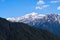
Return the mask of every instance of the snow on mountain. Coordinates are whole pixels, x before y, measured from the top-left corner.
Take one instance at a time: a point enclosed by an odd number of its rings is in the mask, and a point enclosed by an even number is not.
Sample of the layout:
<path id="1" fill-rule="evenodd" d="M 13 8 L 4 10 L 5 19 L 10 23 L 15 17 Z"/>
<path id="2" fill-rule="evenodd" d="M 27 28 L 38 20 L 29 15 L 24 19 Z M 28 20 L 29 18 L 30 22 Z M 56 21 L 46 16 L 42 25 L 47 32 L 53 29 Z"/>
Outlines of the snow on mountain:
<path id="1" fill-rule="evenodd" d="M 6 19 L 13 22 L 17 22 L 28 21 L 32 21 L 36 19 L 42 19 L 47 15 L 39 14 L 38 14 L 34 12 L 33 12 L 29 14 L 27 14 L 25 15 L 20 17 L 14 18 L 15 17 L 9 18 Z"/>
<path id="2" fill-rule="evenodd" d="M 12 22 L 22 22 L 32 26 L 36 26 L 34 27 L 45 29 L 55 33 L 60 35 L 60 15 L 58 14 L 40 14 L 33 12 L 32 13 L 24 15 L 24 16 L 13 18 L 15 17 L 9 18 L 6 19 Z"/>
<path id="3" fill-rule="evenodd" d="M 13 22 L 21 22 L 26 23 L 30 25 L 35 25 L 37 23 L 41 23 L 45 22 L 46 18 L 47 19 L 46 15 L 42 14 L 37 14 L 39 13 L 32 12 L 32 13 L 24 15 L 24 16 L 13 18 L 15 17 L 9 18 L 6 19 Z"/>
<path id="4" fill-rule="evenodd" d="M 6 19 L 13 22 L 25 22 L 23 23 L 32 22 L 30 21 L 34 22 L 38 20 L 42 22 L 45 21 L 58 21 L 60 24 L 60 15 L 52 14 L 40 14 L 33 12 L 32 13 L 24 15 L 24 16 L 13 18 L 15 17 L 9 18 Z"/>

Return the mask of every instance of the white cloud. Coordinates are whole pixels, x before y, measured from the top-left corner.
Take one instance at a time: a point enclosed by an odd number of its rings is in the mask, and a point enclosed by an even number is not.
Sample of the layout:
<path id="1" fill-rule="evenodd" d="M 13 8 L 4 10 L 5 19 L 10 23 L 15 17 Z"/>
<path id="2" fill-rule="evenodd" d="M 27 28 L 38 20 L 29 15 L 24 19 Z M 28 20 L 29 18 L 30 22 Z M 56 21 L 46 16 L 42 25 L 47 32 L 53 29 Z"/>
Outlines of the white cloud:
<path id="1" fill-rule="evenodd" d="M 41 9 L 39 10 L 44 9 L 50 6 L 48 5 L 45 5 L 41 6 L 36 6 L 36 9 Z"/>
<path id="2" fill-rule="evenodd" d="M 38 6 L 34 7 L 39 10 L 39 9 L 42 10 L 40 9 L 44 9 L 50 6 L 45 4 L 47 3 L 44 2 L 44 0 L 39 0 L 37 3 Z"/>
<path id="3" fill-rule="evenodd" d="M 49 5 L 44 5 L 41 7 L 45 8 L 49 7 Z"/>
<path id="4" fill-rule="evenodd" d="M 56 3 L 60 2 L 60 0 L 54 0 L 49 3 Z"/>
<path id="5" fill-rule="evenodd" d="M 51 1 L 51 3 L 57 3 L 59 1 Z"/>
<path id="6" fill-rule="evenodd" d="M 43 9 L 39 6 L 36 6 L 36 9 Z"/>
<path id="7" fill-rule="evenodd" d="M 36 3 L 39 4 L 37 5 L 44 4 L 46 3 L 42 0 L 40 0 Z"/>
<path id="8" fill-rule="evenodd" d="M 57 10 L 60 10 L 60 6 L 59 7 L 58 5 Z"/>

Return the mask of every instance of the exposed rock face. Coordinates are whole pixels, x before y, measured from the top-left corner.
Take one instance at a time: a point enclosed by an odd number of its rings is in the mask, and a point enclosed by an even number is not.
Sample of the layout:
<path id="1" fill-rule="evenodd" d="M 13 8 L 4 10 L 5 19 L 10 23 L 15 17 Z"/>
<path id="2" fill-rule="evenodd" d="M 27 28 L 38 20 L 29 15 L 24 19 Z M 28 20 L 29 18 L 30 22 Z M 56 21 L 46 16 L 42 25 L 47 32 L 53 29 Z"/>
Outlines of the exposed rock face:
<path id="1" fill-rule="evenodd" d="M 10 22 L 5 19 L 1 18 L 0 19 L 0 40 L 60 40 L 60 37 L 53 34 L 45 30 L 34 28 L 36 27 L 32 27 L 26 24 L 17 22 Z"/>

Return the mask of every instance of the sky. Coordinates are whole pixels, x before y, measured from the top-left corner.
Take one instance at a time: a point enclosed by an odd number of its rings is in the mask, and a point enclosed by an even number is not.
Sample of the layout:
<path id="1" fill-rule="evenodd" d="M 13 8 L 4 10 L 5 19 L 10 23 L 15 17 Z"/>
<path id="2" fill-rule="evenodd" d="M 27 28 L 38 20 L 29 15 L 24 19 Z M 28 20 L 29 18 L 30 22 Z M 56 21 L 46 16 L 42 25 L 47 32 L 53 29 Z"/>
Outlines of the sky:
<path id="1" fill-rule="evenodd" d="M 11 17 L 17 17 L 22 16 L 26 14 L 28 14 L 34 12 L 40 14 L 46 14 L 50 13 L 59 14 L 60 12 L 60 0 L 0 0 L 0 17 L 6 18 Z"/>

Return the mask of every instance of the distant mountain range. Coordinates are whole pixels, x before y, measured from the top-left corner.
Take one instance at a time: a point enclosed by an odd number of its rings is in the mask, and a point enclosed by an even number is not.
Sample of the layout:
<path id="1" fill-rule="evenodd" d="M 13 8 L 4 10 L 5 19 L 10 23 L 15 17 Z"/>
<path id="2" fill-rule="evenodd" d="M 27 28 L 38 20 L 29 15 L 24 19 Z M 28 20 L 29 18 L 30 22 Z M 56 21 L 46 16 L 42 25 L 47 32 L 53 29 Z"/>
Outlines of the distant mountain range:
<path id="1" fill-rule="evenodd" d="M 5 19 L 0 17 L 0 40 L 60 40 L 60 37 L 56 35 L 52 34 L 54 33 L 49 32 L 46 30 L 39 29 L 35 27 L 31 26 L 28 25 L 20 22 L 12 22 L 8 21 Z"/>
<path id="2" fill-rule="evenodd" d="M 60 35 L 60 14 L 43 14 L 31 13 L 32 14 L 28 14 L 20 17 L 13 18 L 15 17 L 9 18 L 6 19 L 12 22 L 22 22 L 27 24 L 31 26 L 35 26 L 37 28 L 47 30 L 56 34 Z"/>

